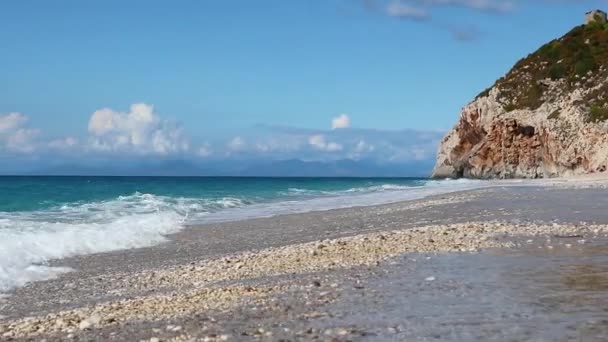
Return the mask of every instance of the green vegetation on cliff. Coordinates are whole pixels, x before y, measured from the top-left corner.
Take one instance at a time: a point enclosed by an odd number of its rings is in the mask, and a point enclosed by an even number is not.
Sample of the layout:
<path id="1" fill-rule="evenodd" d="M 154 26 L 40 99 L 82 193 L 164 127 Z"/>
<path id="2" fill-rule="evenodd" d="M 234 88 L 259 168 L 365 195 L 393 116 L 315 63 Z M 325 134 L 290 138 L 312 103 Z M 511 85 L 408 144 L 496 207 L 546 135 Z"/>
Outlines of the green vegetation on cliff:
<path id="1" fill-rule="evenodd" d="M 529 109 L 534 110 L 558 94 L 549 91 L 549 83 L 558 84 L 559 92 L 569 92 L 580 88 L 593 89 L 580 104 L 589 110 L 589 121 L 603 121 L 608 119 L 608 85 L 605 85 L 608 74 L 608 23 L 599 20 L 586 25 L 577 26 L 565 35 L 544 45 L 538 50 L 517 62 L 513 68 L 492 86 L 499 89 L 498 99 L 507 111 L 522 109 Z M 491 87 L 478 95 L 478 97 L 487 96 Z M 559 114 L 553 113 L 552 118 L 557 119 Z"/>

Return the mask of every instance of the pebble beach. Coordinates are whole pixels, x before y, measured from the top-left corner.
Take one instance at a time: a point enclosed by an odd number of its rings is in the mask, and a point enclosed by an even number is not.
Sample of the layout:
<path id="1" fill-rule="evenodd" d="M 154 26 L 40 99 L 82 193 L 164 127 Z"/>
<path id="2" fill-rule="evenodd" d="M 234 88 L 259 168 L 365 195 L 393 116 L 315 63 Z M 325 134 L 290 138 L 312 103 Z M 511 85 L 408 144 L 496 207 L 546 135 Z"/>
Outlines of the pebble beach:
<path id="1" fill-rule="evenodd" d="M 253 340 L 286 341 L 305 340 L 338 341 L 361 340 L 601 340 L 606 333 L 608 294 L 608 217 L 604 213 L 608 200 L 600 183 L 596 186 L 555 183 L 549 186 L 501 186 L 429 197 L 425 199 L 367 207 L 349 208 L 188 227 L 182 232 L 169 236 L 169 242 L 152 247 L 56 260 L 52 264 L 73 270 L 56 278 L 26 285 L 0 298 L 0 335 L 3 340 L 229 341 Z"/>

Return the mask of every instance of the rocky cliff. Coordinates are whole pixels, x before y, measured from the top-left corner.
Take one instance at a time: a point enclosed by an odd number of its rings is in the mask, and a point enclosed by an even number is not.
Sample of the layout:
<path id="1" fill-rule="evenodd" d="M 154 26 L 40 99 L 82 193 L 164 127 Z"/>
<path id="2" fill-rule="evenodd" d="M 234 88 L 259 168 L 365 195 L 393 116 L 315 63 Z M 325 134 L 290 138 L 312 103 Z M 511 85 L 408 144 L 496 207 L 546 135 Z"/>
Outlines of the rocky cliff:
<path id="1" fill-rule="evenodd" d="M 459 121 L 441 143 L 432 177 L 507 178 L 544 178 L 606 171 L 608 164 L 608 68 L 608 24 L 601 18 L 588 24 L 576 27 L 562 37 L 550 42 L 517 63 L 509 72 L 462 109 Z"/>

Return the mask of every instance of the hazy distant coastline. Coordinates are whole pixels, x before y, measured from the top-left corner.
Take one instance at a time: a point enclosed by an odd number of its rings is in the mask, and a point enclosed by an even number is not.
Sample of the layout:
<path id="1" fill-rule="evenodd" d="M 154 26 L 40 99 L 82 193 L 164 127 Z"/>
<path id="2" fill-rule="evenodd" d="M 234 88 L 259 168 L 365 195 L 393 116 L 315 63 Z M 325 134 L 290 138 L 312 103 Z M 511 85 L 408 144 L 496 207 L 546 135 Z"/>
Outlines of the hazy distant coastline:
<path id="1" fill-rule="evenodd" d="M 199 176 L 216 177 L 220 176 L 263 177 L 429 177 L 434 161 L 429 159 L 404 163 L 380 163 L 368 160 L 355 160 L 347 159 L 331 161 L 304 161 L 297 159 L 289 160 L 265 161 L 254 160 L 250 161 L 220 161 L 202 164 L 186 160 L 149 161 L 136 164 L 98 165 L 92 165 L 68 164 L 44 167 L 24 165 L 18 168 L 0 170 L 0 175 L 96 176 Z"/>

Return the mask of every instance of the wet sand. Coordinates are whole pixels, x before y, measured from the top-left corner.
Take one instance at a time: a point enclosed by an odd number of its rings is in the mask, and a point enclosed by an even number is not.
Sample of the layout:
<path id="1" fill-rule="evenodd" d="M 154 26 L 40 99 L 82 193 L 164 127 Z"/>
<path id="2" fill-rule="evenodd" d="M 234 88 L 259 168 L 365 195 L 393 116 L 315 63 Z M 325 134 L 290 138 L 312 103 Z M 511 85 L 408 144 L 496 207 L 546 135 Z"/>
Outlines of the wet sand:
<path id="1" fill-rule="evenodd" d="M 431 197 L 426 199 L 378 206 L 334 210 L 243 221 L 196 226 L 169 237 L 171 241 L 155 247 L 87 256 L 56 261 L 54 265 L 71 267 L 76 270 L 53 280 L 35 283 L 18 289 L 0 303 L 0 336 L 6 340 L 62 340 L 177 341 L 250 340 L 548 340 L 606 340 L 608 321 L 608 222 L 606 189 L 594 187 L 585 188 L 553 187 L 498 187 Z"/>

